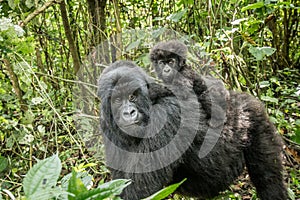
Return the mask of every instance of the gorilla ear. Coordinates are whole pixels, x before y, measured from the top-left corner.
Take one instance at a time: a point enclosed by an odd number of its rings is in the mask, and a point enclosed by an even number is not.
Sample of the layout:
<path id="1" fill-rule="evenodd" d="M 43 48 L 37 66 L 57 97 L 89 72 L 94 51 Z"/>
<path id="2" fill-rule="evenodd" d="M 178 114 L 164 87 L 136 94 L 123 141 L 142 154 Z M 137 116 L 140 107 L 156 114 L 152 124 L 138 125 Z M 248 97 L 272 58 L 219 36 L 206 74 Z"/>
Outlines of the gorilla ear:
<path id="1" fill-rule="evenodd" d="M 186 59 L 183 57 L 178 55 L 178 60 L 179 64 L 178 62 L 179 67 L 178 65 L 178 71 L 182 70 L 183 66 L 187 65 L 186 64 Z"/>

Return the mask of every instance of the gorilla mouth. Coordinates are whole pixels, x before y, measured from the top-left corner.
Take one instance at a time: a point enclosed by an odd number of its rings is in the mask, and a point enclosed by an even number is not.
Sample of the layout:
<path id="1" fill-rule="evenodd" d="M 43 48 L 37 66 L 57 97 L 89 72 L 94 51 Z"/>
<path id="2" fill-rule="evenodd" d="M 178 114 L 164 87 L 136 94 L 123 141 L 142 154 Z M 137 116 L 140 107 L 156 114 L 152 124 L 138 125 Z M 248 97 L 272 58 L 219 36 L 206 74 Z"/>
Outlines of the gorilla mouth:
<path id="1" fill-rule="evenodd" d="M 135 125 L 139 125 L 141 123 L 139 122 L 141 121 L 137 120 L 135 121 L 134 121 L 128 124 L 124 125 L 124 127 L 127 127 Z"/>
<path id="2" fill-rule="evenodd" d="M 139 113 L 138 112 L 136 119 L 127 123 L 123 125 L 123 127 L 138 126 L 140 126 L 142 123 L 142 115 Z"/>

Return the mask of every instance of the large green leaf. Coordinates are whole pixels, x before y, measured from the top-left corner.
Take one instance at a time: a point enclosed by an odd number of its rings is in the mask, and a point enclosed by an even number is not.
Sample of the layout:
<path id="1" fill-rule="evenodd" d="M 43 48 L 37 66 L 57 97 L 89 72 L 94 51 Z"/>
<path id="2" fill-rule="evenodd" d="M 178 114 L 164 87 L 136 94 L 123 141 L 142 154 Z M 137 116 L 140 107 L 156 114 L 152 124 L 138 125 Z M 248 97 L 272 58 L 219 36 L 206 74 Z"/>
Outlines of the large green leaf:
<path id="1" fill-rule="evenodd" d="M 73 197 L 69 196 L 68 200 L 102 200 L 107 198 L 114 199 L 114 197 L 120 194 L 124 188 L 128 186 L 131 183 L 130 180 L 124 179 L 116 179 L 118 180 L 113 180 L 109 182 L 105 183 L 101 185 L 97 188 L 89 191 L 83 191 L 82 189 L 84 188 L 81 188 L 82 186 L 79 187 L 75 185 L 73 185 L 73 187 L 79 189 L 76 191 L 69 191 L 76 195 Z M 82 190 L 81 192 L 78 191 Z M 78 181 L 75 182 L 78 183 Z"/>
<path id="2" fill-rule="evenodd" d="M 92 180 L 93 178 L 92 176 L 87 173 L 89 172 L 84 171 L 80 171 L 79 173 L 78 171 L 76 177 L 80 179 L 85 186 L 86 188 L 90 185 L 92 184 Z M 61 184 L 61 188 L 66 191 L 68 190 L 68 188 L 69 182 L 72 177 L 72 172 L 66 175 L 60 180 Z"/>
<path id="3" fill-rule="evenodd" d="M 79 194 L 81 194 L 88 191 L 84 184 L 82 182 L 80 178 L 77 178 L 77 173 L 74 169 L 72 172 L 72 176 L 69 181 L 68 188 L 68 192 L 74 194 L 74 196 L 69 195 L 68 198 L 70 200 L 74 200 L 78 199 Z"/>
<path id="4" fill-rule="evenodd" d="M 117 195 L 121 194 L 121 193 L 125 187 L 127 187 L 130 183 L 131 185 L 131 181 L 127 179 L 115 179 L 117 180 L 113 180 L 109 182 L 108 182 L 100 185 L 97 187 L 103 191 L 111 191 L 115 194 L 113 195 Z"/>
<path id="5" fill-rule="evenodd" d="M 35 193 L 40 190 L 45 190 L 50 189 L 57 184 L 57 180 L 61 171 L 61 162 L 57 155 L 54 155 L 46 159 L 38 161 L 28 172 L 25 177 L 23 181 L 23 187 L 26 197 L 30 197 L 31 196 Z"/>
<path id="6" fill-rule="evenodd" d="M 264 2 L 262 0 L 261 2 L 253 3 L 255 4 L 250 4 L 246 6 L 241 9 L 241 12 L 243 12 L 247 10 L 260 8 L 264 6 Z"/>
<path id="7" fill-rule="evenodd" d="M 151 196 L 144 199 L 142 200 L 159 200 L 163 199 L 167 197 L 175 191 L 186 179 L 185 179 L 179 183 L 173 184 L 163 189 L 152 195 Z"/>
<path id="8" fill-rule="evenodd" d="M 69 194 L 66 191 L 62 191 L 60 188 L 56 187 L 53 188 L 41 189 L 40 189 L 33 194 L 27 197 L 27 200 L 46 200 L 59 197 L 60 196 Z"/>
<path id="9" fill-rule="evenodd" d="M 168 20 L 170 20 L 174 22 L 178 22 L 184 15 L 187 11 L 187 9 L 185 9 L 176 13 L 174 13 L 167 17 Z"/>
<path id="10" fill-rule="evenodd" d="M 265 56 L 269 56 L 273 54 L 276 50 L 276 49 L 269 47 L 255 47 L 252 46 L 249 48 L 249 52 L 254 56 L 257 61 L 262 61 Z"/>

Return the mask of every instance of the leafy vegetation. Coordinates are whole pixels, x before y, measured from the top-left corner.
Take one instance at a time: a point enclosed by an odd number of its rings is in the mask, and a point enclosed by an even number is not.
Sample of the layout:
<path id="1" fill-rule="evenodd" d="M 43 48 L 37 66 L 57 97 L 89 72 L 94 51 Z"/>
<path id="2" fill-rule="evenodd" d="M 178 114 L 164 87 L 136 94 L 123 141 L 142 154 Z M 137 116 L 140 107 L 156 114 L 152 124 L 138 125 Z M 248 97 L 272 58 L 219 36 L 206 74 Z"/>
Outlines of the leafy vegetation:
<path id="1" fill-rule="evenodd" d="M 238 1 L 234 0 L 227 1 L 219 0 L 213 1 L 185 0 L 175 1 L 99 0 L 76 1 L 48 0 L 39 1 L 35 0 L 0 0 L 0 130 L 0 198 L 7 199 L 14 197 L 31 199 L 33 195 L 45 195 L 44 199 L 58 196 L 79 199 L 78 193 L 87 194 L 104 195 L 101 187 L 108 188 L 115 196 L 128 182 L 127 181 L 104 183 L 110 180 L 109 172 L 104 164 L 103 147 L 98 129 L 99 103 L 96 97 L 96 81 L 104 66 L 115 59 L 132 59 L 151 74 L 151 70 L 147 56 L 150 47 L 159 39 L 166 39 L 178 34 L 181 40 L 188 41 L 191 52 L 188 59 L 198 72 L 205 73 L 208 64 L 214 75 L 222 79 L 228 88 L 249 92 L 262 100 L 268 109 L 268 113 L 285 142 L 285 175 L 292 199 L 300 198 L 300 110 L 300 76 L 299 72 L 300 54 L 299 1 L 293 0 Z M 255 191 L 245 176 L 218 198 L 240 199 L 243 197 L 256 198 Z M 68 184 L 75 184 L 75 192 L 68 188 Z M 175 195 L 168 198 L 178 199 L 182 198 Z M 154 194 L 153 199 L 164 198 Z M 51 155 L 59 153 L 59 158 Z M 41 173 L 43 168 L 49 173 Z M 93 186 L 89 184 L 93 178 Z M 77 169 L 72 171 L 75 165 Z"/>
<path id="2" fill-rule="evenodd" d="M 55 198 L 56 199 L 81 200 L 89 200 L 96 199 L 94 200 L 109 199 L 116 200 L 120 199 L 118 196 L 127 185 L 131 184 L 130 180 L 122 179 L 117 179 L 106 183 L 100 184 L 96 189 L 87 189 L 93 184 L 92 177 L 85 169 L 88 165 L 73 169 L 71 173 L 62 178 L 60 186 L 57 186 L 57 181 L 59 177 L 61 169 L 61 162 L 57 155 L 52 155 L 54 156 L 39 161 L 29 170 L 24 179 L 23 184 L 23 188 L 26 199 L 42 200 Z M 173 192 L 182 184 L 183 180 L 181 183 L 170 185 L 172 186 L 167 187 L 146 199 L 158 200 L 166 197 Z M 14 199 L 14 195 L 6 190 L 7 194 L 9 194 L 12 199 Z"/>

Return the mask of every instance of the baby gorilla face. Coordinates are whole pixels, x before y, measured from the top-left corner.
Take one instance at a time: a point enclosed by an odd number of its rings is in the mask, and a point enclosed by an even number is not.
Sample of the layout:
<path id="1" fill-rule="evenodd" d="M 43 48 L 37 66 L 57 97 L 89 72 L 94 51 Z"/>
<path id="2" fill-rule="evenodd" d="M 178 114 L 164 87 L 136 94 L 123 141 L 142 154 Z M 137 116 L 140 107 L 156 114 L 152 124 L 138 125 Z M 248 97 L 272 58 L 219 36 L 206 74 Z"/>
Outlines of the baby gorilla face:
<path id="1" fill-rule="evenodd" d="M 176 76 L 178 68 L 178 63 L 176 59 L 177 58 L 165 58 L 167 59 L 162 59 L 158 60 L 157 64 L 155 67 L 155 69 L 157 73 L 159 78 L 160 78 L 167 84 L 171 84 Z"/>

